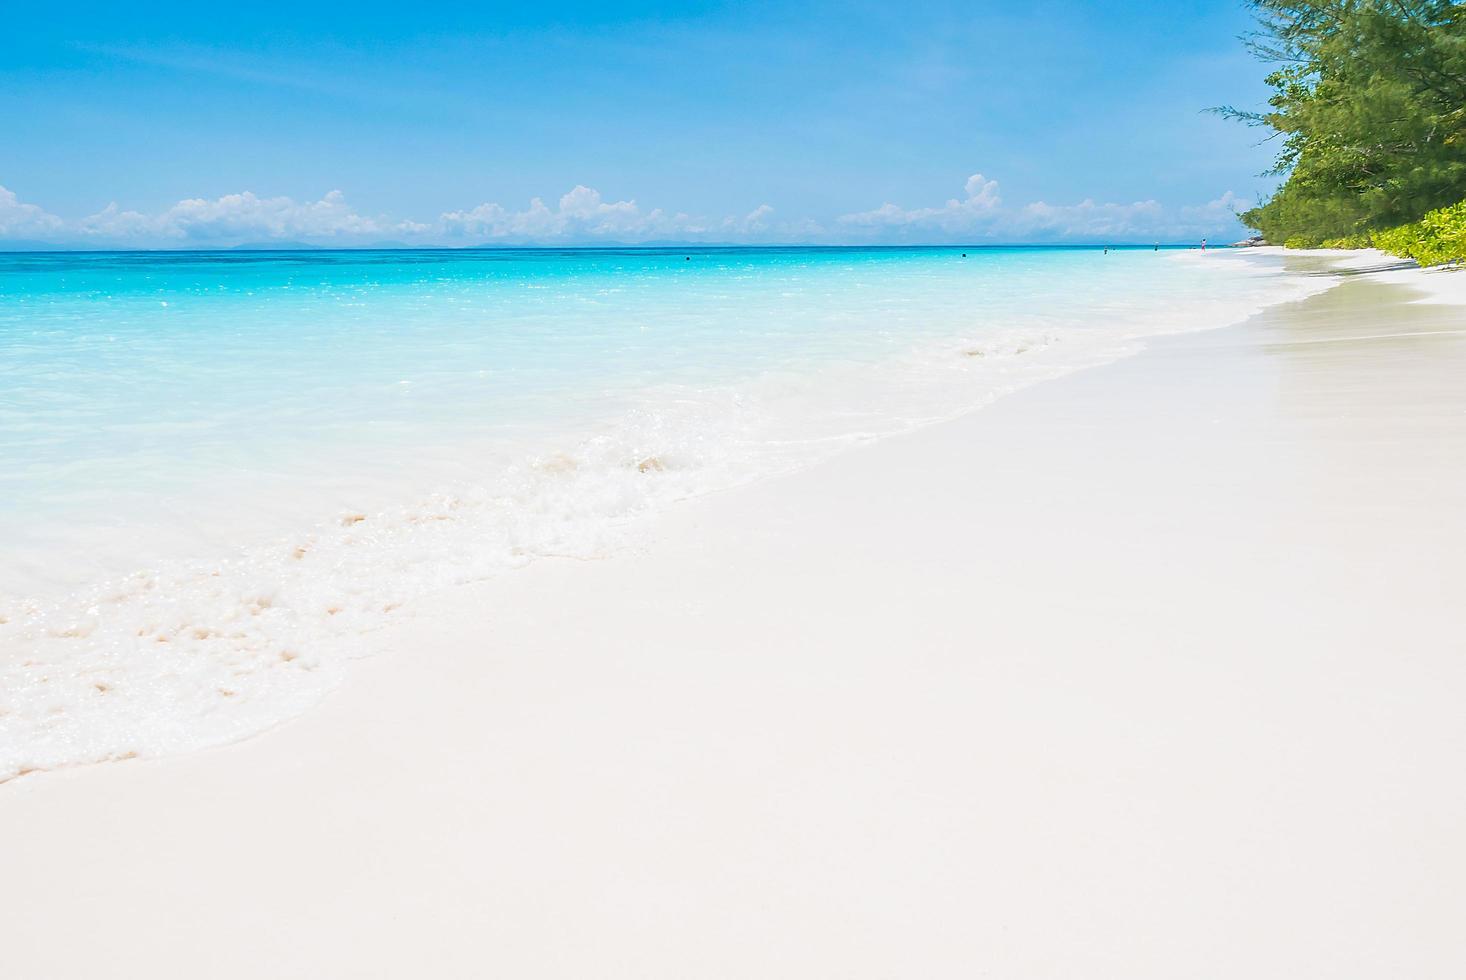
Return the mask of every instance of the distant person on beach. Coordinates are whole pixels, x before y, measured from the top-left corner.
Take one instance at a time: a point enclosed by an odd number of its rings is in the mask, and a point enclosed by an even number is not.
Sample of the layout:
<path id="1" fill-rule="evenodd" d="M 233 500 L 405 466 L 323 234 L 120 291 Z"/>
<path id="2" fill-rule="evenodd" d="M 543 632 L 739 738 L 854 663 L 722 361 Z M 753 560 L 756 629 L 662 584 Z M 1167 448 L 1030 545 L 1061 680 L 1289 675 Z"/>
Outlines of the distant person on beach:
<path id="1" fill-rule="evenodd" d="M 1159 248 L 1159 244 L 1157 241 L 1154 246 L 1154 252 L 1158 252 Z"/>
<path id="2" fill-rule="evenodd" d="M 1201 250 L 1204 252 L 1207 248 L 1207 241 L 1204 237 L 1201 241 Z"/>

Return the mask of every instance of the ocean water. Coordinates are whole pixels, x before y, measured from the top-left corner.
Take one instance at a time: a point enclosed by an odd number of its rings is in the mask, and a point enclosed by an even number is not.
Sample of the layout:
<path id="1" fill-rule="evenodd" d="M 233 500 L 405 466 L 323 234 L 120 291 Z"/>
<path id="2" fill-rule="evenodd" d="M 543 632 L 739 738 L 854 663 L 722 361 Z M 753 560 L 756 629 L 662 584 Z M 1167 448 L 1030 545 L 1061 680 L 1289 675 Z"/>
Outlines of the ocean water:
<path id="1" fill-rule="evenodd" d="M 510 571 L 541 555 L 613 555 L 625 524 L 676 500 L 813 464 L 844 448 L 971 411 L 1016 388 L 1125 355 L 1160 333 L 1220 326 L 1323 286 L 1236 255 L 1094 249 L 774 249 L 0 254 L 0 780 L 31 769 L 181 751 L 245 737 L 307 709 L 338 681 L 365 633 L 410 612 L 416 597 Z"/>

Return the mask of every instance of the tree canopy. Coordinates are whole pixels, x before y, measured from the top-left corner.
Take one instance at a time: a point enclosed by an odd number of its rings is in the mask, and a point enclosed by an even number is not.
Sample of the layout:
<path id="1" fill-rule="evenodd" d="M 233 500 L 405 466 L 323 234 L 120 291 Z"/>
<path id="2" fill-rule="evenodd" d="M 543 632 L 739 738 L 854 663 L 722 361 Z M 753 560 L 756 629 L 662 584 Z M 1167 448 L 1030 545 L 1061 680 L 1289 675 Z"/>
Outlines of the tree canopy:
<path id="1" fill-rule="evenodd" d="M 1254 113 L 1223 109 L 1228 115 L 1272 128 L 1284 141 L 1274 171 L 1287 177 L 1273 197 L 1241 218 L 1271 241 L 1310 244 L 1359 236 L 1420 219 L 1425 213 L 1466 199 L 1466 4 L 1439 0 L 1253 0 L 1260 27 L 1247 41 L 1255 54 L 1276 66 L 1266 80 L 1274 89 L 1268 112 Z"/>

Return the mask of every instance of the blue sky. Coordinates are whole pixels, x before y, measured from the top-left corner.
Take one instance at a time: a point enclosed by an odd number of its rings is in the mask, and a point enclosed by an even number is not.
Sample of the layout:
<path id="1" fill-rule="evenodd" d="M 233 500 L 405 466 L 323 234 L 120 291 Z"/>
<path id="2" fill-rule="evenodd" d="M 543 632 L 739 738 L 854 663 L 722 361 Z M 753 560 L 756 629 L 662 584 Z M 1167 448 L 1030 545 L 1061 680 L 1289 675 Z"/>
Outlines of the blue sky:
<path id="1" fill-rule="evenodd" d="M 1270 150 L 1254 131 L 1201 112 L 1214 103 L 1261 104 L 1263 71 L 1236 41 L 1249 19 L 1241 3 L 861 3 L 402 4 L 252 3 L 235 10 L 195 3 L 8 5 L 0 57 L 0 240 L 193 248 L 277 239 L 329 244 L 648 241 L 847 242 L 1184 241 L 1241 235 L 1231 210 L 1267 191 Z"/>

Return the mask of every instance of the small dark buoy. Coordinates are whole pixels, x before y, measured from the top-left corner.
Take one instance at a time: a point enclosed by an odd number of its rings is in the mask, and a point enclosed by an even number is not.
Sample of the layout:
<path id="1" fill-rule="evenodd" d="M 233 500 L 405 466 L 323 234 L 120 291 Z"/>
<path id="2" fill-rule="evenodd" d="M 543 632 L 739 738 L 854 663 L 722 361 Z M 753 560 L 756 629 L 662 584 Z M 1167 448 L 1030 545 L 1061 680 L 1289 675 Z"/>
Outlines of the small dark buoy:
<path id="1" fill-rule="evenodd" d="M 967 253 L 962 253 L 962 257 L 966 258 L 967 257 Z"/>
<path id="2" fill-rule="evenodd" d="M 690 261 L 690 256 L 685 256 L 685 261 Z"/>

